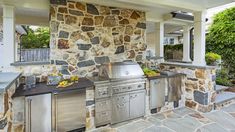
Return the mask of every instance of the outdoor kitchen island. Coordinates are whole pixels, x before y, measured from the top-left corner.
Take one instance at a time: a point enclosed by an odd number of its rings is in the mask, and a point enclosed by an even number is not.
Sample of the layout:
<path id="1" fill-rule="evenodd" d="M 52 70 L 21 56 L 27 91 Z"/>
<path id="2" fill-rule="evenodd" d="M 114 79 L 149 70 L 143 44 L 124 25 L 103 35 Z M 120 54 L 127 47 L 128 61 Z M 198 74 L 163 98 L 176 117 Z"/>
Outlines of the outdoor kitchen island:
<path id="1" fill-rule="evenodd" d="M 31 130 L 38 129 L 41 131 L 53 131 L 58 132 L 76 130 L 91 130 L 97 127 L 109 124 L 114 124 L 129 120 L 146 116 L 156 112 L 170 110 L 183 105 L 183 101 L 180 106 L 177 101 L 173 101 L 165 100 L 165 97 L 169 96 L 168 82 L 170 78 L 180 77 L 185 74 L 180 74 L 169 72 L 170 75 L 159 74 L 161 75 L 146 78 L 139 64 L 134 62 L 116 62 L 112 63 L 102 64 L 99 68 L 98 76 L 85 78 L 80 78 L 76 84 L 63 88 L 58 88 L 55 86 L 48 86 L 45 82 L 37 83 L 35 88 L 28 89 L 24 89 L 24 84 L 20 85 L 13 96 L 13 116 L 14 124 L 21 124 L 27 132 Z M 43 125 L 37 125 L 39 124 L 45 124 Z"/>

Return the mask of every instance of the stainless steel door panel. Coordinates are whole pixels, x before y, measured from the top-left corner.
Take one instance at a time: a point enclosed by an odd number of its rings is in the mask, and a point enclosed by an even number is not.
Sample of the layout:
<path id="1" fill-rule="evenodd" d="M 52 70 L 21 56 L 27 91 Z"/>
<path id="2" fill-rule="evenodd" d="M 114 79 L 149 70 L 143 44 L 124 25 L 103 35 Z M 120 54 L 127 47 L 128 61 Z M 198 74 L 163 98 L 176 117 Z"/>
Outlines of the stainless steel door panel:
<path id="1" fill-rule="evenodd" d="M 52 131 L 52 127 L 51 114 L 52 113 L 51 108 L 51 94 L 45 94 L 41 95 L 31 96 L 25 98 L 26 100 L 26 132 L 50 132 Z"/>
<path id="2" fill-rule="evenodd" d="M 86 106 L 85 101 L 86 95 L 84 90 L 84 92 L 78 91 L 70 93 L 64 93 L 56 95 L 55 95 L 57 99 L 56 107 L 56 120 L 57 132 L 62 132 L 69 131 L 83 127 L 84 127 L 86 119 Z"/>
<path id="3" fill-rule="evenodd" d="M 152 109 L 164 106 L 165 104 L 165 94 L 166 80 L 164 79 L 157 79 L 155 80 L 150 80 L 150 109 Z"/>
<path id="4" fill-rule="evenodd" d="M 111 110 L 111 102 L 110 98 L 106 98 L 104 99 L 96 100 L 95 107 L 96 112 L 106 111 L 107 110 Z"/>
<path id="5" fill-rule="evenodd" d="M 103 111 L 101 112 L 97 112 L 95 116 L 95 118 L 96 126 L 103 125 L 104 125 L 111 122 L 111 111 Z"/>
<path id="6" fill-rule="evenodd" d="M 111 123 L 114 124 L 112 123 L 117 123 L 125 120 L 129 118 L 129 94 L 117 94 L 119 95 L 114 95 L 112 98 L 112 119 Z"/>
<path id="7" fill-rule="evenodd" d="M 133 93 L 130 94 L 130 118 L 134 118 L 142 116 L 145 114 L 145 90 L 143 90 Z"/>

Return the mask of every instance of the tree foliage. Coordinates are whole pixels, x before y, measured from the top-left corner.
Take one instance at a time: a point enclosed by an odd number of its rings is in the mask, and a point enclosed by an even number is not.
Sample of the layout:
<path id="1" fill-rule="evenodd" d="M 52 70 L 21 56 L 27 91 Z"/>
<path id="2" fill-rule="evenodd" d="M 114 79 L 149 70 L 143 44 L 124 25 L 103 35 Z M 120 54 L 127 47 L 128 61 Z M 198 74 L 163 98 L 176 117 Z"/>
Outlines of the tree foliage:
<path id="1" fill-rule="evenodd" d="M 22 46 L 23 49 L 40 48 L 49 48 L 50 35 L 49 28 L 45 27 L 40 27 L 35 30 L 34 30 L 28 26 L 26 27 L 28 34 L 24 36 L 22 36 L 22 42 L 21 40 Z"/>
<path id="2" fill-rule="evenodd" d="M 224 61 L 223 66 L 227 67 L 229 70 L 230 75 L 235 75 L 235 7 L 234 7 L 227 9 L 215 15 L 214 18 L 213 24 L 209 27 L 209 32 L 206 39 L 207 41 L 207 43 L 206 48 L 208 52 L 213 52 L 221 55 L 222 57 L 223 63 Z"/>

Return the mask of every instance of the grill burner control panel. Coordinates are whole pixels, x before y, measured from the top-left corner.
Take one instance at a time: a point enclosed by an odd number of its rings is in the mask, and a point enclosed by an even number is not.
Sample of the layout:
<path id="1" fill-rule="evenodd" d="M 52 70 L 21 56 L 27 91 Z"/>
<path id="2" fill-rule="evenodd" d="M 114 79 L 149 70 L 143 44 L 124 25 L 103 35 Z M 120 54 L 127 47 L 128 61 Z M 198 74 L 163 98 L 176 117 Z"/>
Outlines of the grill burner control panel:
<path id="1" fill-rule="evenodd" d="M 130 84 L 124 85 L 126 84 L 117 86 L 112 86 L 113 92 L 113 94 L 121 93 L 126 92 L 133 91 L 141 89 L 144 89 L 145 85 L 144 83 L 133 83 L 135 84 Z"/>

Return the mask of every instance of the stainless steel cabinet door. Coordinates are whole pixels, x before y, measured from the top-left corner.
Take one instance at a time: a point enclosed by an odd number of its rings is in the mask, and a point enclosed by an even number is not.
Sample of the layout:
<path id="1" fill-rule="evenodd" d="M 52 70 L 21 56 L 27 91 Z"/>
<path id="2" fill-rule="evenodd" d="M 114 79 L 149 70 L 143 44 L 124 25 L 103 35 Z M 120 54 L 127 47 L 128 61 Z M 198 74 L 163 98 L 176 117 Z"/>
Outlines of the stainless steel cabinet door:
<path id="1" fill-rule="evenodd" d="M 114 124 L 112 123 L 117 123 L 125 120 L 129 118 L 129 94 L 117 94 L 119 95 L 114 95 L 112 98 L 112 117 L 111 121 L 112 119 L 111 123 Z"/>
<path id="2" fill-rule="evenodd" d="M 145 90 L 142 90 L 142 91 L 134 93 L 131 93 L 130 96 L 130 118 L 133 118 L 143 116 L 145 113 Z"/>
<path id="3" fill-rule="evenodd" d="M 52 130 L 51 124 L 52 126 L 51 117 L 51 94 L 42 94 L 44 95 L 39 95 L 26 97 L 26 132 L 51 132 Z"/>
<path id="4" fill-rule="evenodd" d="M 56 110 L 55 114 L 56 118 L 56 131 L 58 132 L 62 132 L 71 131 L 76 129 L 81 128 L 85 126 L 86 116 L 86 105 L 85 103 L 86 95 L 85 91 L 74 91 L 70 93 L 60 93 L 57 95 L 55 95 L 56 101 Z"/>
<path id="5" fill-rule="evenodd" d="M 167 83 L 166 79 L 157 79 L 155 80 L 151 80 L 150 83 L 150 109 L 152 109 L 164 106 L 165 102 L 165 97 L 166 83 Z"/>

